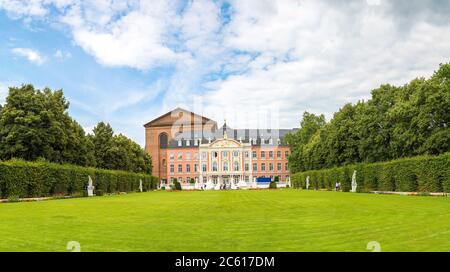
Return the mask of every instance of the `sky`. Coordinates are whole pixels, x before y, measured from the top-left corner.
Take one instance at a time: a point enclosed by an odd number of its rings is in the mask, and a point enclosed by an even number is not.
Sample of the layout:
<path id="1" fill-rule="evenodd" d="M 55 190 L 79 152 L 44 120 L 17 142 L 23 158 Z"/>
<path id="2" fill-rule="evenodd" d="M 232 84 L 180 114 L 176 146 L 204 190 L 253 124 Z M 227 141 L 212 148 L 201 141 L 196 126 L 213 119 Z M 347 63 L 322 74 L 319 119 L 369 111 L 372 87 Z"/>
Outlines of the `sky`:
<path id="1" fill-rule="evenodd" d="M 345 104 L 370 99 L 370 91 L 385 83 L 401 85 L 417 77 L 429 77 L 439 65 L 450 61 L 450 1 L 402 0 L 244 0 L 229 1 L 125 0 L 0 0 L 0 103 L 4 103 L 8 87 L 31 83 L 38 88 L 62 89 L 70 103 L 69 113 L 89 132 L 100 121 L 110 122 L 116 133 L 122 133 L 144 146 L 144 131 L 143 124 L 177 107 L 182 107 L 218 121 L 219 125 L 226 119 L 228 125 L 235 128 L 298 128 L 302 112 L 323 113 L 328 119 Z"/>

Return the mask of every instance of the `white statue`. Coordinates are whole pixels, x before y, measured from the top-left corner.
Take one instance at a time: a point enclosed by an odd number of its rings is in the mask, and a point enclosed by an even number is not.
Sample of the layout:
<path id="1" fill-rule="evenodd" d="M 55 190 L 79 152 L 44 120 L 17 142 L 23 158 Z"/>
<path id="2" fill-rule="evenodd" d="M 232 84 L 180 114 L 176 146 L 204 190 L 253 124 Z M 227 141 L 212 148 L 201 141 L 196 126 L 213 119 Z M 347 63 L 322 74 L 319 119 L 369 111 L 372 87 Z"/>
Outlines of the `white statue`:
<path id="1" fill-rule="evenodd" d="M 94 196 L 94 191 L 95 187 L 93 186 L 93 182 L 90 176 L 88 176 L 89 182 L 87 188 L 87 192 L 89 197 Z"/>
<path id="2" fill-rule="evenodd" d="M 310 180 L 309 182 L 310 178 L 311 177 L 307 176 L 306 181 L 306 188 L 308 191 L 310 184 Z"/>
<path id="3" fill-rule="evenodd" d="M 143 183 L 141 179 L 140 180 L 139 188 L 140 192 L 143 192 Z"/>
<path id="4" fill-rule="evenodd" d="M 352 181 L 351 185 L 352 187 L 351 192 L 355 193 L 357 189 L 356 174 L 357 171 L 355 169 L 352 176 Z"/>

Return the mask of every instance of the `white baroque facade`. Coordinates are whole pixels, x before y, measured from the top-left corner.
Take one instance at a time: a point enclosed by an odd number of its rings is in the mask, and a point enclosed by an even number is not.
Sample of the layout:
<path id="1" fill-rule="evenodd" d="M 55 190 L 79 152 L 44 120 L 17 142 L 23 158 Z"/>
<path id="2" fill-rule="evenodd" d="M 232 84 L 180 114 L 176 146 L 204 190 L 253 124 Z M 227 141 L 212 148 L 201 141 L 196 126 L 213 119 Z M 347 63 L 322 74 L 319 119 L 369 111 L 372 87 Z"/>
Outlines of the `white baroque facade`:
<path id="1" fill-rule="evenodd" d="M 252 183 L 256 183 L 256 182 L 252 175 L 251 158 L 251 144 L 245 143 L 232 139 L 228 139 L 227 135 L 225 132 L 223 139 L 218 139 L 212 142 L 200 145 L 199 149 L 201 154 L 200 159 L 199 188 L 204 189 L 220 189 L 224 186 L 231 189 L 246 188 L 252 187 Z"/>

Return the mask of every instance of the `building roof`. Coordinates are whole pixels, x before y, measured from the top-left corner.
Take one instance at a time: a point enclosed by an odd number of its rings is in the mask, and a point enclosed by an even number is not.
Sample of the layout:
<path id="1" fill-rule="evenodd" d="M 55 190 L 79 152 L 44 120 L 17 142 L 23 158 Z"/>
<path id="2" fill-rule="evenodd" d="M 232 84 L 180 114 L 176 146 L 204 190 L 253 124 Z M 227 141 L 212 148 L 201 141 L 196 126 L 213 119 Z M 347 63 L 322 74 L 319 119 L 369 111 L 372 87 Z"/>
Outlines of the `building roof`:
<path id="1" fill-rule="evenodd" d="M 175 124 L 179 125 L 183 124 L 184 125 L 189 125 L 200 124 L 204 125 L 210 122 L 213 126 L 217 127 L 217 123 L 213 120 L 182 108 L 178 107 L 178 108 L 168 112 L 152 120 L 144 125 L 144 127 L 164 127 L 171 126 Z"/>
<path id="2" fill-rule="evenodd" d="M 224 134 L 226 131 L 228 139 L 233 139 L 237 141 L 242 141 L 242 143 L 250 143 L 254 146 L 269 145 L 273 145 L 288 146 L 284 139 L 287 134 L 299 130 L 295 128 L 293 129 L 233 129 L 225 125 L 213 132 L 205 132 L 179 134 L 176 138 L 169 141 L 168 148 L 190 148 L 195 147 L 194 140 L 200 140 L 202 145 L 219 139 L 223 139 Z M 181 144 L 180 146 L 179 140 L 181 140 Z"/>

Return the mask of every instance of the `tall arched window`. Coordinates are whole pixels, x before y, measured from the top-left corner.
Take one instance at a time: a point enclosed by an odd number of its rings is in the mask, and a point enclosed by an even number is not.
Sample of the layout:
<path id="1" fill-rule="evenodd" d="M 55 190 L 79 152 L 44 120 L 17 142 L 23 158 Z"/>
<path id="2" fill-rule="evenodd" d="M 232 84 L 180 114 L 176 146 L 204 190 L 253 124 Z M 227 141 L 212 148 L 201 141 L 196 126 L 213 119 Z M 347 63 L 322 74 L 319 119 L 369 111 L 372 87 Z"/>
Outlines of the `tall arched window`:
<path id="1" fill-rule="evenodd" d="M 212 165 L 213 170 L 212 168 L 213 171 L 218 171 L 217 162 L 213 162 L 213 167 Z"/>
<path id="2" fill-rule="evenodd" d="M 168 137 L 166 133 L 161 133 L 159 136 L 159 142 L 160 148 L 167 148 L 168 144 Z"/>
<path id="3" fill-rule="evenodd" d="M 235 161 L 234 164 L 234 168 L 233 166 L 234 171 L 239 171 L 239 165 L 238 161 Z"/>
<path id="4" fill-rule="evenodd" d="M 223 171 L 228 171 L 229 167 L 228 162 L 224 162 L 223 167 Z"/>

